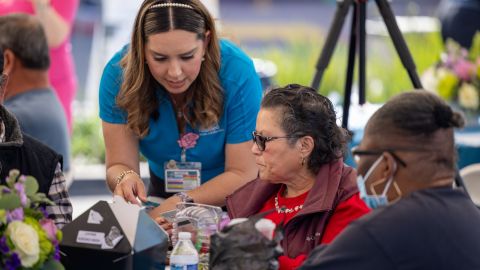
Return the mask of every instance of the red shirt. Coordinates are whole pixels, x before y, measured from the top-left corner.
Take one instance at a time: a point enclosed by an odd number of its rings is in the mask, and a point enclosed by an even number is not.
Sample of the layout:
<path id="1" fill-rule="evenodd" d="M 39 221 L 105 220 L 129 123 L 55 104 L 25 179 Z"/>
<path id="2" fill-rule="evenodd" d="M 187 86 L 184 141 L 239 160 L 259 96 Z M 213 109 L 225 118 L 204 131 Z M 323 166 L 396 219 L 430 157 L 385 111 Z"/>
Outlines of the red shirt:
<path id="1" fill-rule="evenodd" d="M 369 212 L 369 209 L 359 197 L 358 192 L 348 199 L 338 204 L 326 226 L 321 240 L 321 244 L 328 244 L 352 221 Z M 278 213 L 278 210 L 272 212 L 264 217 L 271 220 L 277 225 L 284 221 L 284 224 L 288 223 L 298 212 L 303 206 L 303 203 L 308 195 L 308 191 L 296 197 L 288 198 L 281 196 L 284 190 L 284 186 L 282 186 L 278 193 L 271 197 L 264 205 L 259 212 L 265 212 L 274 209 L 279 209 L 284 205 L 287 210 L 283 213 Z M 291 258 L 287 256 L 283 255 L 279 257 L 280 270 L 294 269 L 300 266 L 306 258 L 308 254 L 301 254 L 295 258 Z M 276 198 L 279 202 L 275 202 Z"/>

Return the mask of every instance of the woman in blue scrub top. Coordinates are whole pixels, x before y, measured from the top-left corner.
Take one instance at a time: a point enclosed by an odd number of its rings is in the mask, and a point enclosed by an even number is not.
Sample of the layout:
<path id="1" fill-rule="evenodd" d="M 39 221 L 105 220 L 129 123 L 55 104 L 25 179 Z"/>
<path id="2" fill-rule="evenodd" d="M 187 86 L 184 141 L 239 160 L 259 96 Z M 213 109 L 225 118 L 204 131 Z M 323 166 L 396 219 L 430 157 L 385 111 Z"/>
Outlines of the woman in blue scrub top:
<path id="1" fill-rule="evenodd" d="M 171 209 L 184 197 L 190 197 L 194 202 L 222 206 L 226 196 L 256 177 L 257 169 L 254 158 L 249 151 L 252 146 L 251 137 L 262 94 L 261 85 L 251 60 L 238 48 L 230 42 L 218 39 L 215 30 L 214 21 L 204 6 L 197 0 L 176 0 L 172 2 L 153 0 L 146 0 L 142 4 L 135 21 L 131 43 L 116 54 L 105 67 L 100 86 L 99 101 L 106 150 L 107 184 L 114 194 L 122 196 L 129 202 L 138 203 L 137 198 L 146 202 L 145 186 L 139 176 L 139 151 L 148 161 L 151 179 L 148 194 L 168 198 L 152 212 L 152 216 Z"/>

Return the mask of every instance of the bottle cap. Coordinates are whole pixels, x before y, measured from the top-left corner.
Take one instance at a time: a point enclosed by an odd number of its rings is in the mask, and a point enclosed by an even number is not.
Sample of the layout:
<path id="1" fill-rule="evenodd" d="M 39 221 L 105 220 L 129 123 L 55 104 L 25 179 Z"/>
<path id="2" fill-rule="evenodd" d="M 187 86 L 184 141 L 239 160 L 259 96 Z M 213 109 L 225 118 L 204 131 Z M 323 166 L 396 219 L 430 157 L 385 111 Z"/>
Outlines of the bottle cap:
<path id="1" fill-rule="evenodd" d="M 231 226 L 244 222 L 248 220 L 248 218 L 237 218 L 230 220 L 230 222 L 228 224 L 228 226 Z"/>
<path id="2" fill-rule="evenodd" d="M 184 240 L 191 239 L 191 233 L 189 232 L 179 232 L 179 239 Z"/>
<path id="3" fill-rule="evenodd" d="M 255 225 L 256 229 L 264 235 L 267 239 L 272 240 L 274 231 L 276 227 L 276 224 L 272 221 L 271 220 L 262 218 L 263 219 L 258 220 Z"/>

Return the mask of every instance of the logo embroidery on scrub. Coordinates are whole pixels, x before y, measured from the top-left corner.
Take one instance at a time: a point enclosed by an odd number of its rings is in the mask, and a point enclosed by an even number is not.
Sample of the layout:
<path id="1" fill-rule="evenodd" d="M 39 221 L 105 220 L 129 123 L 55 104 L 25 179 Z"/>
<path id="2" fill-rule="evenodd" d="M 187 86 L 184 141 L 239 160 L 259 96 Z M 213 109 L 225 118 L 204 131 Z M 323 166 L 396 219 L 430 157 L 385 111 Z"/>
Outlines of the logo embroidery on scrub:
<path id="1" fill-rule="evenodd" d="M 205 129 L 200 129 L 199 131 L 199 135 L 202 136 L 210 135 L 222 132 L 224 132 L 224 129 L 221 129 L 218 124 L 217 124 L 213 126 Z"/>

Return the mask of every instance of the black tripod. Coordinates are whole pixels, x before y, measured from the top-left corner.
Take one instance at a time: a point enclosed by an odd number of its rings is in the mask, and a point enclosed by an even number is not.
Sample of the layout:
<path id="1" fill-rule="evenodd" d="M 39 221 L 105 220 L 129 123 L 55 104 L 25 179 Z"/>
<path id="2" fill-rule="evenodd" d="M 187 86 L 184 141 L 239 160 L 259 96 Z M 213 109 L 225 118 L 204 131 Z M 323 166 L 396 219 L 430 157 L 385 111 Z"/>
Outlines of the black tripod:
<path id="1" fill-rule="evenodd" d="M 350 38 L 348 60 L 345 86 L 344 97 L 342 124 L 344 128 L 348 129 L 348 124 L 349 110 L 351 102 L 351 97 L 357 42 L 359 47 L 359 102 L 362 106 L 365 102 L 366 62 L 366 44 L 365 40 L 366 34 L 365 30 L 366 12 L 366 6 L 367 0 L 337 0 L 337 9 L 323 49 L 316 65 L 316 72 L 312 84 L 313 88 L 318 89 L 324 72 L 328 66 L 350 7 L 353 5 L 353 14 Z M 395 17 L 387 0 L 375 0 L 397 52 L 403 65 L 407 71 L 415 89 L 421 89 L 422 86 L 416 71 L 416 67 L 403 37 L 396 22 Z"/>
<path id="2" fill-rule="evenodd" d="M 365 102 L 365 93 L 366 71 L 365 67 L 366 61 L 366 44 L 365 40 L 366 34 L 365 30 L 366 12 L 366 4 L 369 0 L 337 0 L 337 8 L 332 25 L 329 32 L 323 49 L 316 65 L 316 72 L 312 84 L 312 88 L 318 89 L 324 72 L 327 68 L 347 15 L 349 9 L 353 4 L 353 14 L 349 45 L 349 49 L 343 108 L 342 127 L 348 129 L 348 123 L 349 111 L 351 103 L 351 97 L 353 78 L 353 74 L 355 63 L 356 46 L 359 45 L 359 102 L 362 106 Z M 402 35 L 396 22 L 395 17 L 387 0 L 375 0 L 397 52 L 403 65 L 407 71 L 411 81 L 415 89 L 423 89 L 417 73 L 415 64 Z M 455 180 L 456 187 L 461 187 L 468 193 L 457 169 Z"/>

